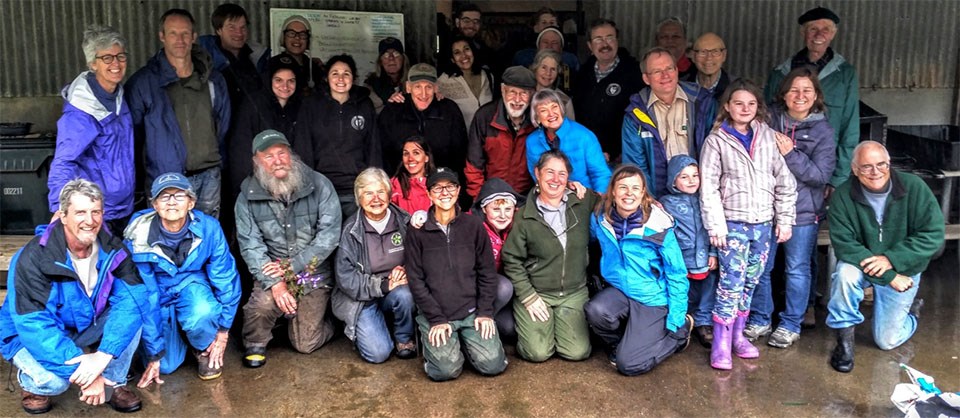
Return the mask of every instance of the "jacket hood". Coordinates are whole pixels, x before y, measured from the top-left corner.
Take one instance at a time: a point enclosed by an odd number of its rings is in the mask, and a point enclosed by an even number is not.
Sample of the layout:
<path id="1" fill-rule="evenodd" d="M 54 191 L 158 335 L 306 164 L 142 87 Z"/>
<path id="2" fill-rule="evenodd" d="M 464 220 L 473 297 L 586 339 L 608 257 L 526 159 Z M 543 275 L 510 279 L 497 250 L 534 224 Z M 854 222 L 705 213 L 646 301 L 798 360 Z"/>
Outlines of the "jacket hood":
<path id="1" fill-rule="evenodd" d="M 683 193 L 674 186 L 677 178 L 680 174 L 687 166 L 694 165 L 698 166 L 698 162 L 693 158 L 684 154 L 678 154 L 669 160 L 667 168 L 667 189 L 670 194 L 678 194 Z"/>
<path id="2" fill-rule="evenodd" d="M 490 178 L 485 181 L 478 194 L 472 207 L 472 213 L 476 214 L 482 218 L 486 218 L 481 207 L 481 202 L 488 197 L 497 193 L 510 193 L 516 198 L 517 202 L 516 207 L 518 208 L 524 206 L 526 198 L 518 193 L 505 181 L 499 178 Z"/>
<path id="3" fill-rule="evenodd" d="M 109 116 L 112 113 L 104 107 L 97 98 L 89 84 L 87 77 L 92 71 L 84 71 L 77 76 L 72 82 L 61 90 L 61 95 L 66 102 L 80 110 L 94 117 L 97 121 L 101 121 Z M 124 94 L 122 84 L 117 86 L 116 102 L 117 114 L 120 114 Z"/>

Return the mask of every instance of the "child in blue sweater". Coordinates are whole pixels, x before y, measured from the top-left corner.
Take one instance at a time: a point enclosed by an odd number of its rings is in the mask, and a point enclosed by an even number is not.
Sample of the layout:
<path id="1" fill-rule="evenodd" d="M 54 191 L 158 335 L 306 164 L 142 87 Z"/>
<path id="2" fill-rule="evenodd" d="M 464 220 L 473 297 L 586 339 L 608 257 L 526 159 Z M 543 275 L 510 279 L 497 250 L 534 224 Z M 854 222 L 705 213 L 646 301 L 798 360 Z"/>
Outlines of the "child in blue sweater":
<path id="1" fill-rule="evenodd" d="M 667 170 L 667 194 L 661 196 L 660 201 L 666 211 L 672 215 L 677 223 L 675 229 L 690 281 L 689 298 L 689 310 L 694 318 L 694 332 L 701 344 L 710 349 L 713 338 L 712 315 L 716 291 L 716 272 L 718 264 L 715 248 L 710 245 L 709 236 L 702 222 L 699 197 L 700 179 L 698 162 L 688 155 L 679 154 L 669 160 Z"/>

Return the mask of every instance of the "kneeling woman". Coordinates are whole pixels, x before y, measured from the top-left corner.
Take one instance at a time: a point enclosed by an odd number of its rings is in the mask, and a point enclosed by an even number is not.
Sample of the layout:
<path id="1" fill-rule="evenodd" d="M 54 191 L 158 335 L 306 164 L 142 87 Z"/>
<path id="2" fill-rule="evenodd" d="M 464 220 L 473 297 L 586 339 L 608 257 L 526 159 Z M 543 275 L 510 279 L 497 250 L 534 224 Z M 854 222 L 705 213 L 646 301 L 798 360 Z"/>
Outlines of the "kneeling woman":
<path id="1" fill-rule="evenodd" d="M 614 172 L 606 194 L 591 219 L 592 231 L 599 241 L 602 252 L 600 264 L 602 277 L 611 285 L 598 293 L 584 307 L 587 319 L 594 331 L 609 345 L 611 352 L 610 358 L 621 374 L 636 375 L 648 372 L 676 352 L 683 350 L 688 345 L 693 321 L 692 317 L 686 315 L 688 284 L 683 256 L 675 235 L 673 218 L 658 205 L 650 194 L 641 170 L 633 165 L 623 165 Z"/>
<path id="2" fill-rule="evenodd" d="M 568 360 L 582 360 L 587 358 L 591 351 L 589 332 L 583 308 L 588 299 L 588 291 L 586 286 L 587 250 L 589 235 L 588 218 L 597 200 L 595 193 L 586 193 L 583 200 L 567 188 L 572 169 L 570 161 L 564 153 L 558 150 L 547 150 L 540 155 L 534 170 L 537 186 L 530 194 L 524 207 L 518 212 L 518 216 L 503 248 L 502 259 L 505 274 L 513 282 L 515 294 L 513 306 L 518 338 L 517 353 L 527 361 L 544 362 L 555 353 Z"/>
<path id="3" fill-rule="evenodd" d="M 345 335 L 356 344 L 361 358 L 372 363 L 381 363 L 389 359 L 395 344 L 398 358 L 413 358 L 416 354 L 413 317 L 414 303 L 407 281 L 404 265 L 404 246 L 409 215 L 397 207 L 390 204 L 390 181 L 385 172 L 378 168 L 369 168 L 358 174 L 354 187 L 355 198 L 361 208 L 344 223 L 336 259 L 336 288 L 332 295 L 332 308 L 335 315 L 345 322 Z M 393 332 L 391 337 L 384 313 L 393 319 Z"/>

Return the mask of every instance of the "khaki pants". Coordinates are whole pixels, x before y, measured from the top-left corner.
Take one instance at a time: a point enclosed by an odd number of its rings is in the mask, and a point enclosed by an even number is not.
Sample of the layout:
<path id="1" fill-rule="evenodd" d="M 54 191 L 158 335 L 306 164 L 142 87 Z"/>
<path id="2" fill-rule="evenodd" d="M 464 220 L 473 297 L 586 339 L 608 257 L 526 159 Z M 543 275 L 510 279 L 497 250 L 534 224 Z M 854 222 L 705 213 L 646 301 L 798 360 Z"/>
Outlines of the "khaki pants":
<path id="1" fill-rule="evenodd" d="M 518 298 L 514 298 L 513 307 L 518 338 L 517 351 L 521 358 L 534 362 L 544 362 L 556 353 L 566 360 L 579 361 L 589 357 L 591 350 L 589 331 L 583 307 L 588 299 L 588 291 L 586 287 L 572 293 L 561 297 L 541 295 L 550 313 L 549 319 L 545 322 L 535 322 Z"/>
<path id="2" fill-rule="evenodd" d="M 330 340 L 334 333 L 334 327 L 330 321 L 325 315 L 332 290 L 328 287 L 314 289 L 309 293 L 300 297 L 297 303 L 297 315 L 289 320 L 289 339 L 294 349 L 302 353 L 311 353 Z M 244 312 L 244 322 L 242 331 L 245 348 L 258 347 L 266 347 L 272 337 L 272 330 L 283 313 L 276 304 L 269 289 L 264 291 L 259 284 L 255 284 L 249 300 L 243 308 Z"/>

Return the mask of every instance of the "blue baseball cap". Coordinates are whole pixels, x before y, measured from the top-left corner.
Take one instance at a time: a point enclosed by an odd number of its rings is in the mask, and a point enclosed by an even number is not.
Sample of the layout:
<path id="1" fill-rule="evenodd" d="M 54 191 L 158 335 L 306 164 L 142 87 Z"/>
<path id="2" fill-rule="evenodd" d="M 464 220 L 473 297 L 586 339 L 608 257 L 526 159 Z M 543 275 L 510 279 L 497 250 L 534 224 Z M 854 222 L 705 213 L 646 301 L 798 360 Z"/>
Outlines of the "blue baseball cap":
<path id="1" fill-rule="evenodd" d="M 183 174 L 174 172 L 170 172 L 159 175 L 153 182 L 151 188 L 151 200 L 156 199 L 162 191 L 168 188 L 175 188 L 186 191 L 193 192 L 192 186 L 188 179 Z"/>

